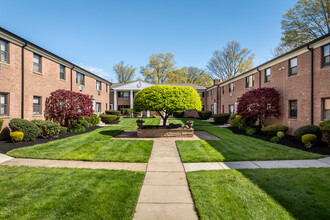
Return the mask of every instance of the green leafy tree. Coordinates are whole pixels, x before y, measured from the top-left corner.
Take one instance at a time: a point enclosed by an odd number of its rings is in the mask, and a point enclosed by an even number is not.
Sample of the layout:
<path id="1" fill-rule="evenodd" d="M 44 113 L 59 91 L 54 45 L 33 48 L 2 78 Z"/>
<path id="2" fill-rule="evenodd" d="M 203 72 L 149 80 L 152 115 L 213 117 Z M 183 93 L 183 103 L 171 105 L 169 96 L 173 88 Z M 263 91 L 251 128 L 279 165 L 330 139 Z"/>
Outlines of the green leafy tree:
<path id="1" fill-rule="evenodd" d="M 205 71 L 200 69 L 196 67 L 185 67 L 183 68 L 174 70 L 169 72 L 168 77 L 166 83 L 190 83 L 207 87 L 212 85 L 212 80 L 210 76 Z"/>
<path id="2" fill-rule="evenodd" d="M 221 50 L 217 50 L 213 52 L 213 56 L 209 62 L 207 66 L 208 70 L 210 71 L 213 76 L 219 78 L 221 81 L 230 79 L 241 73 L 243 73 L 248 70 L 253 68 L 254 64 L 253 62 L 254 54 L 247 48 L 241 48 L 240 42 L 234 41 L 226 42 L 226 46 Z"/>
<path id="3" fill-rule="evenodd" d="M 168 78 L 168 73 L 174 69 L 175 62 L 174 55 L 170 53 L 162 54 L 164 53 L 158 53 L 160 54 L 155 54 L 151 56 L 150 56 L 148 65 L 144 67 L 141 67 L 140 73 L 145 77 L 145 81 L 147 82 L 154 83 L 165 83 Z"/>
<path id="4" fill-rule="evenodd" d="M 287 12 L 283 14 L 281 23 L 282 35 L 281 42 L 277 48 L 273 51 L 273 55 L 276 56 L 280 55 L 293 49 L 330 32 L 330 0 L 298 0 L 297 4 L 292 8 L 287 10 Z"/>
<path id="5" fill-rule="evenodd" d="M 124 65 L 124 61 L 122 61 L 117 64 L 113 66 L 113 70 L 115 71 L 117 75 L 117 79 L 119 83 L 128 83 L 132 81 L 133 81 L 134 75 L 135 77 L 135 72 L 136 68 L 135 68 L 131 65 L 132 66 L 126 65 Z"/>
<path id="6" fill-rule="evenodd" d="M 174 111 L 191 110 L 196 110 L 200 111 L 202 107 L 199 95 L 196 90 L 191 87 L 160 85 L 156 86 L 151 86 L 143 89 L 137 93 L 134 102 L 134 111 L 138 112 L 143 111 L 149 111 L 147 110 L 155 111 L 162 117 L 164 127 L 168 118 Z"/>

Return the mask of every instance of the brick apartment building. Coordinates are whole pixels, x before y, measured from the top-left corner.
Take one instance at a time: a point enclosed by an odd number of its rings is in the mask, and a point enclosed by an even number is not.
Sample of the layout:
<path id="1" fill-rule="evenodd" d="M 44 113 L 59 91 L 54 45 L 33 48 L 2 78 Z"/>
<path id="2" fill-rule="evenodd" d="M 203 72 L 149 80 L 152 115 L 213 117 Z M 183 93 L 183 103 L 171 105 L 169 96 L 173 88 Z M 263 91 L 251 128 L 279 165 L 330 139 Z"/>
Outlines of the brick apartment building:
<path id="1" fill-rule="evenodd" d="M 278 118 L 271 118 L 267 124 L 281 124 L 289 126 L 289 133 L 293 134 L 294 130 L 304 125 L 312 124 L 317 125 L 322 121 L 330 119 L 330 34 L 327 34 L 296 49 L 281 56 L 271 60 L 231 79 L 221 83 L 216 80 L 214 85 L 206 89 L 206 109 L 215 113 L 232 113 L 236 112 L 237 104 L 237 99 L 244 93 L 249 90 L 263 87 L 275 87 L 281 95 L 281 116 Z"/>
<path id="2" fill-rule="evenodd" d="M 111 87 L 110 94 L 110 109 L 116 110 L 120 110 L 124 108 L 133 108 L 134 98 L 137 92 L 143 89 L 144 88 L 155 85 L 151 83 L 146 82 L 139 80 L 133 82 L 125 84 L 123 83 L 113 83 Z M 197 91 L 200 95 L 202 104 L 202 106 L 205 102 L 206 97 L 204 95 L 205 87 L 189 83 L 185 83 L 183 84 L 177 83 L 179 84 L 155 84 L 157 85 L 163 85 L 184 86 L 188 86 L 192 87 L 197 90 Z M 197 118 L 196 112 L 188 112 L 187 111 L 186 116 L 196 116 Z M 150 111 L 140 113 L 143 115 L 150 116 Z"/>
<path id="3" fill-rule="evenodd" d="M 13 118 L 22 118 L 30 120 L 37 119 L 44 119 L 45 99 L 49 97 L 50 93 L 58 89 L 62 89 L 80 92 L 90 95 L 93 99 L 95 112 L 104 112 L 109 106 L 110 82 L 48 51 L 36 45 L 1 28 L 0 29 L 0 41 L 1 45 L 0 68 L 0 116 L 4 121 L 2 136 L 5 136 L 8 131 L 6 128 L 9 122 Z"/>

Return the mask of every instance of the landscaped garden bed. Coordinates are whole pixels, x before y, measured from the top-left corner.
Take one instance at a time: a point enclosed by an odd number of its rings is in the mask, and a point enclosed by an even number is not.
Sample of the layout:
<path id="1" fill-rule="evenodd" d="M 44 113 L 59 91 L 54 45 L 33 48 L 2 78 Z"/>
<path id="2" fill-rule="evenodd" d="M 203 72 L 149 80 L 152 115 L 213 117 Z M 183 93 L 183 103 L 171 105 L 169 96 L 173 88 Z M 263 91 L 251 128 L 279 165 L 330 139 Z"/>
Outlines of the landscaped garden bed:
<path id="1" fill-rule="evenodd" d="M 323 142 L 319 142 L 314 145 L 314 146 L 310 148 L 306 148 L 306 146 L 302 143 L 296 140 L 294 136 L 286 135 L 284 137 L 280 139 L 279 144 L 294 148 L 309 152 L 311 152 L 326 155 L 330 155 L 330 149 L 327 144 L 328 143 Z M 228 129 L 232 131 L 232 132 L 236 134 L 243 135 L 255 138 L 269 142 L 271 142 L 271 136 L 259 133 L 257 133 L 250 135 L 246 134 L 246 131 L 233 127 L 229 127 L 225 128 Z"/>
<path id="2" fill-rule="evenodd" d="M 49 142 L 66 138 L 78 135 L 87 133 L 95 130 L 101 127 L 92 127 L 85 130 L 86 131 L 78 132 L 69 132 L 61 133 L 57 136 L 59 137 L 47 138 L 42 138 L 40 137 L 32 141 L 26 141 L 14 142 L 14 143 L 9 139 L 0 141 L 0 153 L 2 153 L 4 154 L 11 150 L 19 148 L 31 146 L 39 144 L 44 144 Z"/>
<path id="3" fill-rule="evenodd" d="M 194 135 L 194 129 L 190 128 L 181 127 L 161 126 L 142 126 L 144 127 L 138 129 L 137 132 L 137 136 L 141 138 L 148 138 L 167 137 L 193 137 Z"/>

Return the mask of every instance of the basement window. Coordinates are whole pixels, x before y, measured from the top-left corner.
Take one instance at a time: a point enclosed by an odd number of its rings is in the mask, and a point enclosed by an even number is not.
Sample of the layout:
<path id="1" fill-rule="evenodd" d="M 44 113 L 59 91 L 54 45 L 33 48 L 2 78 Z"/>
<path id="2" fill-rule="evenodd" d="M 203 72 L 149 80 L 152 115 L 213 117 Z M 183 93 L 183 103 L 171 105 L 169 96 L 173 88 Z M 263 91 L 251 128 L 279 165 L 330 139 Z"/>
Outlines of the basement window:
<path id="1" fill-rule="evenodd" d="M 4 116 L 8 115 L 9 111 L 8 110 L 8 94 L 4 93 L 0 93 L 0 116 Z"/>

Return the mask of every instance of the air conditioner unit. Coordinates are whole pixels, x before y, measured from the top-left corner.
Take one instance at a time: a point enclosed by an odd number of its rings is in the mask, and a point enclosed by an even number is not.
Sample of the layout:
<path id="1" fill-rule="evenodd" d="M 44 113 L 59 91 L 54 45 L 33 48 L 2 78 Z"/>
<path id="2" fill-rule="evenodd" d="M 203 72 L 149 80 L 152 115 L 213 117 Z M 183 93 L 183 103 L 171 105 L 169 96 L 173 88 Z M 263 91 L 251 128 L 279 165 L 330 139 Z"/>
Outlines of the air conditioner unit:
<path id="1" fill-rule="evenodd" d="M 84 85 L 80 85 L 79 88 L 80 91 L 83 91 L 84 87 Z"/>
<path id="2" fill-rule="evenodd" d="M 98 90 L 98 95 L 102 94 L 101 93 L 101 90 Z"/>

